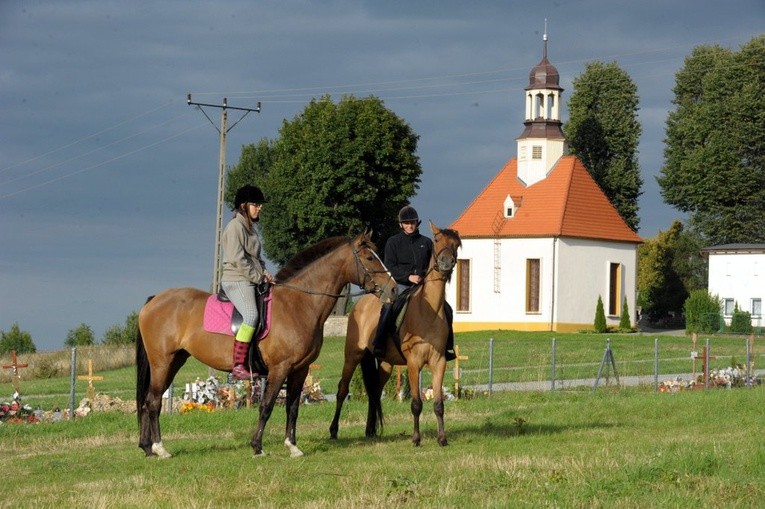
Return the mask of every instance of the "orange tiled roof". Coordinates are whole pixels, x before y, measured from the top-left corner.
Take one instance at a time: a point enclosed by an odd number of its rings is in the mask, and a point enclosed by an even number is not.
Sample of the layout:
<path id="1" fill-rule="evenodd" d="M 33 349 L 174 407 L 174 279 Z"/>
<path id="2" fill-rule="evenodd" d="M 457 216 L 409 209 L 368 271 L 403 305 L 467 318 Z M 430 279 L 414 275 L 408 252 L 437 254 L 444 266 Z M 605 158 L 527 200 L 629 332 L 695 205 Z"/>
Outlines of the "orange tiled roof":
<path id="1" fill-rule="evenodd" d="M 624 221 L 578 158 L 574 156 L 565 156 L 558 161 L 546 178 L 527 188 L 517 177 L 517 160 L 513 157 L 463 212 L 450 227 L 457 230 L 462 238 L 505 237 L 543 237 L 558 236 L 638 243 L 643 241 Z M 509 194 L 518 208 L 513 218 L 504 219 L 503 206 Z"/>

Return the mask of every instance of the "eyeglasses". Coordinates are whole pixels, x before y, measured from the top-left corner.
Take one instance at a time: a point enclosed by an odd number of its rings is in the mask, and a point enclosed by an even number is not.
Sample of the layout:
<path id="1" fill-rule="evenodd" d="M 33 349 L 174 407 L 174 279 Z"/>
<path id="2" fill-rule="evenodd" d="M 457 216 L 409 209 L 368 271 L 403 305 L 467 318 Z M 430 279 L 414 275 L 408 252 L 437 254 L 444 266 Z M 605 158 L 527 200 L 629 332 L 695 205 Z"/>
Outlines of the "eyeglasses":
<path id="1" fill-rule="evenodd" d="M 263 204 L 261 203 L 255 203 L 250 202 L 248 205 L 260 208 L 262 208 Z"/>

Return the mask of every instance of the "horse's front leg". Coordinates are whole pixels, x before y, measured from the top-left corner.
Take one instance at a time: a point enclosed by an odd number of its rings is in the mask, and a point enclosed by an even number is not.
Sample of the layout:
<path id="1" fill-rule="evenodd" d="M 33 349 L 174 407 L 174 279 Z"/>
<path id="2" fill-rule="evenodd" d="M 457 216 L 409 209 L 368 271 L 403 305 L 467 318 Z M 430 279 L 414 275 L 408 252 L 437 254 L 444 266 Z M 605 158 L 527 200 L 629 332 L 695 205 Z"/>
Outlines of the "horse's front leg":
<path id="1" fill-rule="evenodd" d="M 437 440 L 440 446 L 447 446 L 444 422 L 444 407 L 443 384 L 444 375 L 446 367 L 446 359 L 442 356 L 436 363 L 435 367 L 431 369 L 432 377 L 434 400 L 434 404 L 433 408 L 437 419 L 438 435 Z"/>
<path id="2" fill-rule="evenodd" d="M 413 418 L 413 432 L 412 441 L 415 446 L 419 446 L 421 442 L 420 428 L 419 424 L 423 403 L 419 388 L 419 379 L 421 366 L 417 367 L 410 365 L 408 368 L 408 374 L 412 401 L 410 406 Z"/>
<path id="3" fill-rule="evenodd" d="M 297 447 L 296 434 L 296 425 L 299 411 L 300 401 L 302 395 L 302 391 L 309 368 L 305 368 L 294 372 L 287 378 L 287 394 L 285 406 L 286 406 L 287 418 L 284 444 L 290 451 L 291 457 L 298 457 L 303 456 L 303 452 Z"/>
<path id="4" fill-rule="evenodd" d="M 262 441 L 265 427 L 270 417 L 279 392 L 283 383 L 286 378 L 286 374 L 276 372 L 273 368 L 269 373 L 264 393 L 259 406 L 259 414 L 258 425 L 252 439 L 251 444 L 255 456 L 265 456 L 262 446 Z"/>
<path id="5" fill-rule="evenodd" d="M 336 407 L 334 416 L 329 429 L 331 439 L 336 440 L 338 434 L 340 417 L 344 403 L 349 393 L 349 385 L 359 361 L 356 355 L 349 355 L 347 352 L 340 381 L 338 383 L 338 387 L 336 397 Z"/>

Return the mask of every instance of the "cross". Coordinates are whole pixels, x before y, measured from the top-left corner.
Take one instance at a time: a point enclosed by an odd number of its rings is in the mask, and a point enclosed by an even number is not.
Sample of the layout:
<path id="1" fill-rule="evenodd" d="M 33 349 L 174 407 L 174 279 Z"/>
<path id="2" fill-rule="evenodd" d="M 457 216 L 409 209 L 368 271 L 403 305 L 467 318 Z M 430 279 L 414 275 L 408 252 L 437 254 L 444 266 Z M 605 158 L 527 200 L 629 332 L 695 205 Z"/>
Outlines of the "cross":
<path id="1" fill-rule="evenodd" d="M 17 360 L 17 355 L 15 350 L 11 350 L 11 357 L 12 361 L 11 364 L 1 366 L 5 369 L 12 369 L 13 384 L 15 392 L 20 393 L 19 384 L 20 376 L 18 372 L 18 368 L 24 368 L 28 367 L 28 364 L 19 364 Z"/>
<path id="2" fill-rule="evenodd" d="M 455 350 L 455 354 L 454 377 L 455 381 L 454 385 L 455 389 L 455 398 L 457 399 L 459 398 L 459 394 L 460 364 L 460 360 L 469 360 L 469 356 L 461 356 L 459 353 L 459 345 L 455 345 L 454 350 Z"/>
<path id="3" fill-rule="evenodd" d="M 87 396 L 92 402 L 95 396 L 95 390 L 92 382 L 95 381 L 102 380 L 105 378 L 102 376 L 94 376 L 93 374 L 92 359 L 88 359 L 88 375 L 86 376 L 82 375 L 77 377 L 80 380 L 87 380 L 88 382 Z"/>

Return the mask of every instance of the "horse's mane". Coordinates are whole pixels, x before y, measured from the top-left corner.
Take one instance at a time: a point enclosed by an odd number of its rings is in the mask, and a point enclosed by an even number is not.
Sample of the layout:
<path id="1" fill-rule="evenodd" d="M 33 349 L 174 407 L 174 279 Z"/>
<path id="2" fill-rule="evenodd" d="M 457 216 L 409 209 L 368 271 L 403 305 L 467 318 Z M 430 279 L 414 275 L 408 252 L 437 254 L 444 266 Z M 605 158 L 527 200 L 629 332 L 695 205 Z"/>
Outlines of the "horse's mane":
<path id="1" fill-rule="evenodd" d="M 458 246 L 461 246 L 461 239 L 458 232 L 456 230 L 450 229 L 445 229 L 440 229 L 440 233 L 445 235 L 458 242 Z"/>
<path id="2" fill-rule="evenodd" d="M 279 282 L 283 282 L 290 279 L 300 272 L 307 266 L 334 250 L 342 244 L 348 242 L 347 238 L 339 236 L 325 239 L 305 249 L 297 254 L 286 263 L 278 272 L 274 278 Z"/>

